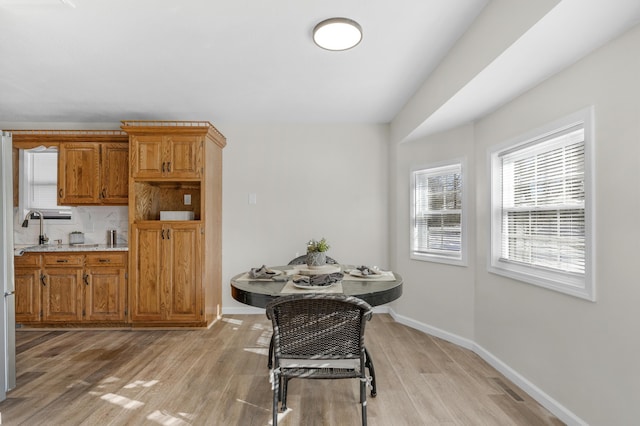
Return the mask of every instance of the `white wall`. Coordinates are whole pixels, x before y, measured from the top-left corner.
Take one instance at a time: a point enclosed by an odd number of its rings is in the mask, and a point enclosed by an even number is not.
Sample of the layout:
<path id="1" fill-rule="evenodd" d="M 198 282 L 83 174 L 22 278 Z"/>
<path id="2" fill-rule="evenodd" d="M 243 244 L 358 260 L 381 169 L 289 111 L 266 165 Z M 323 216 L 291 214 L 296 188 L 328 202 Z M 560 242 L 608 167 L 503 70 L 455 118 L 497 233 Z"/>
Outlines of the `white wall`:
<path id="1" fill-rule="evenodd" d="M 395 242 L 392 254 L 394 265 L 405 277 L 404 296 L 393 306 L 398 316 L 425 329 L 432 327 L 472 341 L 470 346 L 528 384 L 568 422 L 598 425 L 637 425 L 640 418 L 640 366 L 637 361 L 640 350 L 640 270 L 640 228 L 638 222 L 640 207 L 640 49 L 640 25 L 572 66 L 480 120 L 440 134 L 396 146 L 391 178 L 394 183 L 391 198 L 398 201 L 392 214 Z M 596 148 L 596 302 L 590 302 L 492 274 L 487 271 L 487 252 L 489 245 L 489 190 L 487 153 L 490 148 L 590 105 L 595 106 Z M 473 166 L 470 190 L 474 192 L 476 208 L 471 217 L 475 225 L 475 240 L 468 269 L 408 260 L 408 174 L 412 164 L 434 162 L 461 156 L 469 158 Z"/>
<path id="2" fill-rule="evenodd" d="M 442 162 L 460 159 L 464 164 L 465 183 L 472 188 L 474 181 L 474 146 L 473 125 L 466 125 L 454 130 L 433 136 L 415 142 L 399 144 L 396 149 L 396 180 L 395 184 L 397 223 L 393 237 L 398 248 L 394 254 L 394 269 L 401 272 L 405 281 L 403 296 L 394 305 L 398 313 L 413 320 L 448 332 L 467 339 L 473 339 L 474 291 L 475 256 L 469 257 L 467 266 L 457 266 L 409 259 L 410 243 L 410 172 L 413 168 L 428 166 Z M 467 191 L 464 208 L 468 217 L 467 246 L 470 253 L 474 253 L 474 191 Z"/>
<path id="3" fill-rule="evenodd" d="M 306 243 L 309 239 L 326 237 L 331 245 L 328 255 L 341 262 L 374 265 L 389 267 L 388 232 L 388 125 L 341 125 L 268 124 L 260 125 L 215 123 L 227 139 L 228 145 L 223 152 L 223 313 L 246 311 L 246 306 L 232 300 L 228 284 L 232 276 L 261 264 L 281 265 L 306 252 Z M 257 204 L 249 205 L 248 198 L 250 193 L 256 193 Z"/>
<path id="4" fill-rule="evenodd" d="M 640 53 L 640 26 L 480 121 L 476 124 L 477 206 L 477 260 L 475 320 L 475 341 L 520 373 L 581 418 L 594 425 L 610 425 L 637 424 L 640 418 L 640 367 L 637 361 L 640 350 L 640 283 L 639 279 L 640 229 L 638 222 L 640 207 Z M 490 274 L 485 268 L 488 243 L 488 178 L 485 165 L 487 148 L 585 107 L 595 105 L 596 149 L 596 281 L 597 301 L 593 303 Z"/>

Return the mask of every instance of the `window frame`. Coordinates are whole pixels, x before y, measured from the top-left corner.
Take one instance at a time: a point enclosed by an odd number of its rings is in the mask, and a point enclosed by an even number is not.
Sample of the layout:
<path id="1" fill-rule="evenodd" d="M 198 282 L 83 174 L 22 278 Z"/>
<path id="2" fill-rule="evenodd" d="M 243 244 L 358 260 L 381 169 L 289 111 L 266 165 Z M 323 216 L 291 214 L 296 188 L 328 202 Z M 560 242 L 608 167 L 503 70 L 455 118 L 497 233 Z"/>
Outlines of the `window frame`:
<path id="1" fill-rule="evenodd" d="M 589 107 L 543 126 L 490 149 L 488 153 L 488 167 L 490 179 L 490 229 L 488 271 L 520 281 L 591 301 L 596 301 L 595 280 L 595 175 L 594 152 L 595 139 L 593 107 Z M 585 231 L 584 274 L 561 271 L 530 264 L 515 263 L 502 260 L 502 214 L 501 155 L 506 153 L 543 143 L 554 135 L 581 124 L 584 130 L 584 221 Z"/>
<path id="2" fill-rule="evenodd" d="M 44 216 L 44 220 L 71 220 L 72 210 L 70 206 L 61 206 L 57 205 L 57 188 L 58 170 L 57 158 L 59 155 L 59 150 L 55 147 L 48 147 L 41 146 L 36 148 L 26 149 L 20 149 L 19 154 L 20 169 L 19 176 L 19 209 L 21 213 L 21 217 L 25 217 L 29 211 L 41 211 Z M 32 203 L 34 196 L 34 185 L 33 180 L 35 155 L 47 153 L 51 154 L 56 153 L 56 162 L 55 173 L 52 180 L 54 183 L 49 184 L 49 186 L 54 186 L 53 194 L 56 205 L 35 207 Z M 29 219 L 38 219 L 38 215 L 30 214 Z"/>
<path id="3" fill-rule="evenodd" d="M 410 197 L 409 250 L 410 259 L 414 260 L 431 262 L 448 264 L 458 266 L 467 266 L 468 258 L 467 217 L 468 203 L 468 199 L 466 187 L 466 161 L 463 157 L 451 160 L 413 167 L 410 171 Z M 460 230 L 461 234 L 460 251 L 458 256 L 451 256 L 434 253 L 416 253 L 414 245 L 415 213 L 415 184 L 416 182 L 415 177 L 418 172 L 433 171 L 449 169 L 454 167 L 458 167 L 460 171 L 461 191 L 462 206 L 460 216 Z"/>

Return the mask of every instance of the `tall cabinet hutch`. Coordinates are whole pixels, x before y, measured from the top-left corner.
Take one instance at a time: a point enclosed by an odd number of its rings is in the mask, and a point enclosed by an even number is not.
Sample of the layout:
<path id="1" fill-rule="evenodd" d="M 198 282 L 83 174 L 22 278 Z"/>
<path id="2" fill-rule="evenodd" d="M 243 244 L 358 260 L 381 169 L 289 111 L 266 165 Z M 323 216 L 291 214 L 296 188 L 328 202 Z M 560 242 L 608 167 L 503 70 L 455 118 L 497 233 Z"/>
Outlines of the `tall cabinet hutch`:
<path id="1" fill-rule="evenodd" d="M 129 260 L 130 273 L 129 304 L 130 319 L 133 326 L 176 326 L 201 327 L 212 323 L 221 313 L 221 280 L 222 150 L 226 144 L 226 139 L 211 123 L 202 121 L 122 121 L 122 128 L 129 136 Z"/>

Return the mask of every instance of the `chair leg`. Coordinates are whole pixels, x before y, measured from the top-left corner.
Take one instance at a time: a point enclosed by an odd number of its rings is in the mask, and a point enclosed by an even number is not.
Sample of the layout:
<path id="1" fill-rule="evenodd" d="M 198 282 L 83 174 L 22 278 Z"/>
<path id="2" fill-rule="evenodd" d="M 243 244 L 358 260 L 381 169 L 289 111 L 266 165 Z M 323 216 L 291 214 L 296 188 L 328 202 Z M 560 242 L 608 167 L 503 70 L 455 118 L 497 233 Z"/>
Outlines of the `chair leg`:
<path id="1" fill-rule="evenodd" d="M 280 378 L 278 374 L 274 379 L 273 388 L 273 404 L 272 409 L 273 413 L 272 424 L 273 426 L 277 426 L 278 410 L 278 404 L 280 392 Z"/>
<path id="2" fill-rule="evenodd" d="M 268 368 L 271 369 L 273 365 L 274 345 L 274 339 L 272 334 L 270 341 L 268 357 Z"/>
<path id="3" fill-rule="evenodd" d="M 362 420 L 362 425 L 365 426 L 367 425 L 367 412 L 366 407 L 367 409 L 366 392 L 366 377 L 361 377 L 360 380 L 360 399 L 362 414 L 361 412 Z"/>
<path id="4" fill-rule="evenodd" d="M 289 377 L 285 377 L 283 380 L 282 391 L 282 396 L 281 403 L 282 411 L 286 411 L 287 407 L 287 397 L 288 383 L 290 379 Z"/>
<path id="5" fill-rule="evenodd" d="M 368 351 L 365 346 L 365 367 L 367 368 L 372 379 L 371 382 L 372 387 L 371 394 L 372 398 L 377 396 L 377 390 L 375 372 L 373 361 Z"/>

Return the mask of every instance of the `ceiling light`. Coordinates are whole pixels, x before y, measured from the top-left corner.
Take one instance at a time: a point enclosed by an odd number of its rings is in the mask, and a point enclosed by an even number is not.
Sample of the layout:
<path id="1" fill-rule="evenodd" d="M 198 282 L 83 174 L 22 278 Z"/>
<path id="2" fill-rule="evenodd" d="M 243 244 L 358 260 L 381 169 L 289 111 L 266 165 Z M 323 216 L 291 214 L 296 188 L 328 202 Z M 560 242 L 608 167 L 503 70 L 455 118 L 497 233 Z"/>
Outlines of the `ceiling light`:
<path id="1" fill-rule="evenodd" d="M 315 43 L 320 47 L 324 49 L 335 51 L 347 50 L 357 45 L 362 40 L 362 29 L 358 23 L 348 18 L 331 18 L 318 23 L 313 30 L 313 38 Z"/>

